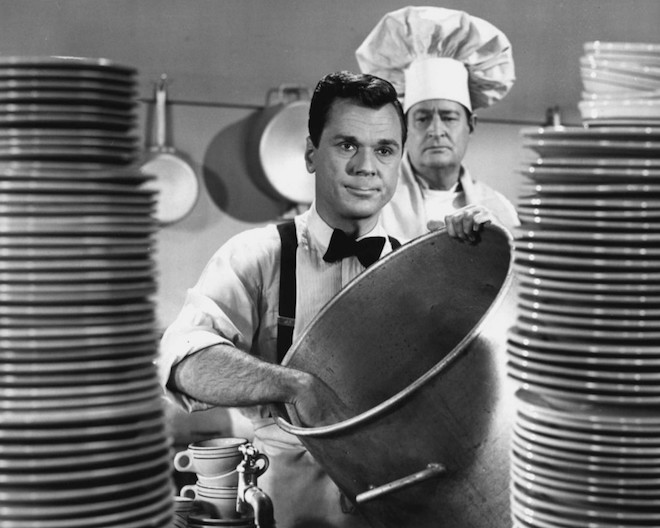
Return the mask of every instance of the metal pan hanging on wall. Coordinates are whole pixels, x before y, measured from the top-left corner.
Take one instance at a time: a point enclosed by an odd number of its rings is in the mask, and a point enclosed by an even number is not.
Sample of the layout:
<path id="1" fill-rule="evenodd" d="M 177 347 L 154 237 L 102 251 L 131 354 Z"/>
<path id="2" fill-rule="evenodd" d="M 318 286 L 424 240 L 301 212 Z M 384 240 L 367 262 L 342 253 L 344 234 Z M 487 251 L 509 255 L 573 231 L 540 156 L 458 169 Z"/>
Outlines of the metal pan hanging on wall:
<path id="1" fill-rule="evenodd" d="M 163 75 L 156 88 L 156 144 L 152 146 L 140 169 L 142 173 L 156 176 L 146 184 L 147 188 L 157 190 L 159 194 L 156 217 L 162 224 L 168 224 L 180 220 L 190 212 L 196 203 L 199 192 L 199 185 L 195 171 L 189 163 L 172 147 L 166 144 L 166 76 Z"/>
<path id="2" fill-rule="evenodd" d="M 310 102 L 307 88 L 303 86 L 289 85 L 282 85 L 278 88 L 270 90 L 267 95 L 266 105 L 259 115 L 255 126 L 251 132 L 248 151 L 248 163 L 258 186 L 274 199 L 296 204 L 310 204 L 314 198 L 315 176 L 307 172 L 304 157 L 307 134 L 307 124 Z"/>

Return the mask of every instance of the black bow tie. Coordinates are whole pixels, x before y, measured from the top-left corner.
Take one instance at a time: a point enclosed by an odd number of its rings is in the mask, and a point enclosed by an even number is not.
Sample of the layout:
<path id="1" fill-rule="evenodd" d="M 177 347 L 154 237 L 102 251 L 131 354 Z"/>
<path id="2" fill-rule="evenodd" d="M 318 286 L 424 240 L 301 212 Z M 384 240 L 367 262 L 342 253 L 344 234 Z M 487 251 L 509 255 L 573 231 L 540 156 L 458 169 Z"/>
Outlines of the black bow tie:
<path id="1" fill-rule="evenodd" d="M 334 229 L 328 248 L 323 258 L 325 262 L 335 262 L 350 256 L 356 256 L 361 264 L 366 268 L 378 260 L 382 252 L 385 242 L 385 237 L 372 237 L 364 238 L 358 241 L 351 238 L 342 231 L 338 229 Z"/>

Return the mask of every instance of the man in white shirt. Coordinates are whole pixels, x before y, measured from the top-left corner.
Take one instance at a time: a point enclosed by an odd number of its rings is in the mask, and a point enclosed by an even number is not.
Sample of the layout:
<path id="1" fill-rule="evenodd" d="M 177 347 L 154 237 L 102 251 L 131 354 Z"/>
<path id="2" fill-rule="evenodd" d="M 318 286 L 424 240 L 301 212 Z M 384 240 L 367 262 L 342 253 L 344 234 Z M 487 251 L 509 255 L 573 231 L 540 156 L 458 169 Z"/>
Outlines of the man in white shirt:
<path id="1" fill-rule="evenodd" d="M 514 83 L 515 77 L 510 43 L 502 32 L 486 21 L 463 12 L 444 8 L 410 6 L 386 14 L 356 51 L 357 60 L 363 72 L 380 76 L 390 81 L 403 96 L 409 134 L 398 187 L 393 199 L 383 210 L 383 224 L 389 232 L 403 242 L 445 225 L 449 235 L 468 242 L 474 242 L 481 225 L 493 220 L 508 228 L 520 225 L 514 206 L 500 193 L 473 178 L 462 162 L 477 120 L 473 110 L 489 106 L 506 95 Z"/>
<path id="2" fill-rule="evenodd" d="M 252 420 L 255 432 L 254 445 L 270 459 L 270 468 L 259 479 L 259 485 L 272 499 L 278 528 L 320 527 L 368 527 L 358 514 L 343 513 L 340 492 L 297 439 L 276 426 L 268 411 L 268 404 L 285 403 L 298 423 L 317 426 L 334 423 L 352 415 L 331 388 L 312 375 L 280 365 L 282 346 L 278 358 L 278 319 L 285 319 L 280 312 L 281 269 L 284 274 L 281 232 L 274 224 L 240 233 L 220 248 L 207 265 L 195 286 L 189 290 L 183 309 L 163 336 L 160 361 L 162 380 L 170 397 L 190 412 L 217 406 L 237 407 Z M 389 238 L 380 223 L 380 211 L 394 193 L 406 135 L 405 120 L 393 86 L 377 77 L 340 72 L 323 77 L 312 96 L 305 158 L 308 171 L 316 174 L 315 200 L 310 209 L 295 218 L 295 326 L 288 340 L 297 338 L 319 310 L 369 264 L 361 250 L 365 247 L 373 260 L 390 252 L 397 242 Z M 335 247 L 335 240 L 347 235 L 348 245 L 359 246 L 356 256 Z"/>

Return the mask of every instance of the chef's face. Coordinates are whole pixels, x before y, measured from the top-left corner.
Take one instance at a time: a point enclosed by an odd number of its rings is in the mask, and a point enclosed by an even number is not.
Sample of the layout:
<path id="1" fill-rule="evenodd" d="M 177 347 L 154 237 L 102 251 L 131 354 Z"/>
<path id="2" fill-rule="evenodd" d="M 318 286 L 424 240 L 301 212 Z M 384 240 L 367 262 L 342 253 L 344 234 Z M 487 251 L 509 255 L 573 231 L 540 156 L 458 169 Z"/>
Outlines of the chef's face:
<path id="1" fill-rule="evenodd" d="M 408 135 L 406 146 L 409 158 L 414 168 L 422 174 L 427 170 L 440 169 L 456 170 L 460 167 L 468 145 L 470 134 L 474 126 L 474 117 L 468 114 L 467 109 L 457 102 L 443 99 L 434 99 L 420 102 L 412 106 L 407 113 Z"/>
<path id="2" fill-rule="evenodd" d="M 377 110 L 359 105 L 347 99 L 338 99 L 332 105 L 317 148 L 308 137 L 305 156 L 308 171 L 316 174 L 316 207 L 319 214 L 330 226 L 359 236 L 374 228 L 381 209 L 391 198 L 395 190 L 402 153 L 402 129 L 399 115 L 392 104 L 387 104 Z"/>

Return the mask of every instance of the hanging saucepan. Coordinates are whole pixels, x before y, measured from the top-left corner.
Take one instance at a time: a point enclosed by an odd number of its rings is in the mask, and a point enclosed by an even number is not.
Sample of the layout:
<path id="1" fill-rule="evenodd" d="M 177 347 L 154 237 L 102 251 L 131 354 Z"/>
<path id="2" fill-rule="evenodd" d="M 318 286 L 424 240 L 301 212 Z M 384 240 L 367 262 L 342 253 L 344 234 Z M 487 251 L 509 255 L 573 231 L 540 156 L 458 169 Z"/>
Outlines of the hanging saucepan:
<path id="1" fill-rule="evenodd" d="M 266 98 L 266 105 L 258 117 L 250 136 L 248 152 L 248 163 L 257 184 L 264 192 L 273 198 L 295 204 L 308 204 L 312 202 L 314 195 L 315 180 L 314 175 L 307 172 L 304 157 L 307 133 L 307 124 L 310 101 L 308 89 L 304 86 L 292 85 L 283 85 L 269 91 Z"/>
<path id="2" fill-rule="evenodd" d="M 199 184 L 195 172 L 191 166 L 173 147 L 166 144 L 166 104 L 167 100 L 166 83 L 166 75 L 162 75 L 155 92 L 156 108 L 156 144 L 151 147 L 140 168 L 141 173 L 156 176 L 145 186 L 158 191 L 158 203 L 155 217 L 163 224 L 169 224 L 180 220 L 190 212 L 196 203 L 199 191 Z"/>

